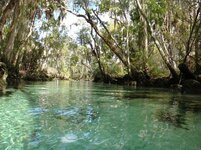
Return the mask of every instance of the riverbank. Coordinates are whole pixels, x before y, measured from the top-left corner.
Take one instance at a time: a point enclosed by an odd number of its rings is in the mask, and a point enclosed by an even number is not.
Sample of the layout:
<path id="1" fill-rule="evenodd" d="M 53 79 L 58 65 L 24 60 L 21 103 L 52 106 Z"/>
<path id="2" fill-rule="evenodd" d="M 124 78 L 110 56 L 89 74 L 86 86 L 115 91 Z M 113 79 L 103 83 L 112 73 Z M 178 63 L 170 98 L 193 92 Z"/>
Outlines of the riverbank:
<path id="1" fill-rule="evenodd" d="M 152 78 L 149 76 L 147 72 L 139 72 L 132 76 L 128 75 L 124 75 L 123 77 L 111 77 L 110 75 L 106 75 L 102 76 L 100 74 L 96 74 L 94 77 L 93 82 L 102 82 L 110 84 L 124 85 L 136 87 L 147 87 L 166 88 L 170 88 L 176 91 L 181 91 L 179 92 L 184 93 L 201 94 L 201 75 L 196 75 L 190 71 L 186 65 L 184 64 L 180 64 L 182 65 L 179 65 L 180 72 L 180 76 L 177 78 L 166 77 Z M 1 78 L 0 85 L 0 90 L 2 90 L 6 88 L 7 82 L 10 86 L 19 84 L 20 80 L 31 81 L 51 81 L 55 79 L 60 80 L 72 80 L 69 78 L 62 74 L 59 74 L 57 70 L 53 68 L 49 68 L 39 71 L 31 71 L 27 72 L 22 70 L 17 74 L 15 76 L 15 74 L 11 72 L 8 72 L 5 64 L 1 62 L 0 67 Z M 71 79 L 73 80 L 81 80 L 79 79 Z M 12 75 L 10 76 L 9 77 L 9 73 Z"/>
<path id="2" fill-rule="evenodd" d="M 180 71 L 178 77 L 173 78 L 169 76 L 167 77 L 152 78 L 145 72 L 139 72 L 136 74 L 132 76 L 128 75 L 126 75 L 122 77 L 112 77 L 108 75 L 100 76 L 95 76 L 94 81 L 97 82 L 101 82 L 115 84 L 132 86 L 137 87 L 149 87 L 166 88 L 170 88 L 173 90 L 179 91 L 182 93 L 201 94 L 201 74 L 196 74 L 190 71 L 190 69 L 184 64 L 180 64 L 178 67 Z"/>

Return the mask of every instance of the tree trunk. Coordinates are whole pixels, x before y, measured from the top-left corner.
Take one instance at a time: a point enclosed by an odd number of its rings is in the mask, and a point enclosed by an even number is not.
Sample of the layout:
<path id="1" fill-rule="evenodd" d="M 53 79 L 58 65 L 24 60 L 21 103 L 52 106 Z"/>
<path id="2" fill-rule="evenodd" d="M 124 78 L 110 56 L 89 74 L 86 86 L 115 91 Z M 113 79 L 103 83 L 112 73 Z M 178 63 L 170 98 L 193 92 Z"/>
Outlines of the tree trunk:
<path id="1" fill-rule="evenodd" d="M 170 55 L 169 59 L 171 66 L 172 66 L 176 69 L 177 67 L 176 62 L 174 60 L 175 55 L 173 49 L 174 51 L 173 47 L 173 43 L 172 39 L 168 38 L 168 43 L 167 47 L 169 55 Z M 169 10 L 168 11 L 166 15 L 166 24 L 167 32 L 172 36 L 170 37 L 174 37 L 174 30 L 172 24 L 171 17 L 172 19 L 172 11 L 171 9 Z M 172 6 L 167 6 L 170 7 Z"/>
<path id="2" fill-rule="evenodd" d="M 196 80 L 196 79 L 195 75 L 191 72 L 186 64 L 182 63 L 183 64 L 179 64 L 178 68 L 179 68 L 182 75 L 182 78 L 185 80 L 189 79 L 193 79 Z"/>
<path id="3" fill-rule="evenodd" d="M 10 61 L 12 64 L 12 59 L 11 61 L 12 55 L 11 57 L 12 53 L 12 50 L 13 52 L 15 38 L 17 34 L 18 30 L 18 23 L 20 12 L 19 0 L 17 1 L 16 2 L 14 10 L 14 14 L 10 29 L 10 34 L 9 32 L 7 44 L 5 50 L 6 51 L 4 51 L 8 61 Z"/>
<path id="4" fill-rule="evenodd" d="M 91 47 L 92 53 L 95 57 L 98 64 L 98 66 L 102 76 L 104 77 L 105 75 L 105 70 L 103 66 L 102 65 L 100 58 L 100 54 L 97 52 L 99 51 L 98 48 L 99 50 L 97 43 L 96 45 L 97 42 L 94 36 L 93 37 L 92 28 L 91 31 L 91 36 L 93 40 L 94 44 L 94 48 L 92 43 L 89 43 L 90 47 Z"/>
<path id="5" fill-rule="evenodd" d="M 201 70 L 199 69 L 201 69 L 199 63 L 199 59 L 201 58 L 199 58 L 201 54 L 200 50 L 201 52 L 201 41 L 197 40 L 196 39 L 195 48 L 195 71 L 196 73 L 200 73 Z"/>
<path id="6" fill-rule="evenodd" d="M 187 59 L 187 58 L 192 50 L 193 45 L 195 41 L 195 37 L 197 37 L 192 35 L 198 35 L 197 31 L 198 32 L 199 31 L 201 23 L 201 21 L 199 22 L 198 20 L 201 18 L 199 17 L 201 14 L 201 3 L 199 3 L 198 6 L 194 19 L 192 26 L 190 30 L 189 36 L 186 46 L 186 54 L 184 58 L 183 63 L 186 63 Z"/>
<path id="7" fill-rule="evenodd" d="M 127 32 L 126 35 L 126 42 L 127 56 L 128 70 L 128 74 L 131 75 L 131 68 L 130 55 L 129 38 L 130 40 L 129 31 L 130 22 L 127 17 L 126 18 L 127 23 L 126 32 Z"/>
<path id="8" fill-rule="evenodd" d="M 109 48 L 120 60 L 128 69 L 129 65 L 127 59 L 123 53 L 123 51 L 117 43 L 112 37 L 108 30 L 106 29 L 108 35 L 107 37 L 100 32 L 97 26 L 92 19 L 91 15 L 86 11 L 86 17 L 85 15 L 77 14 L 73 13 L 73 12 L 69 10 L 67 11 L 77 16 L 78 17 L 84 18 L 90 25 L 94 30 L 96 33 L 104 42 Z M 137 71 L 136 69 L 131 63 L 130 67 L 132 71 L 132 73 L 138 72 Z M 105 30 L 105 25 L 104 28 Z"/>
<path id="9" fill-rule="evenodd" d="M 143 10 L 139 1 L 140 0 L 136 0 L 137 6 L 139 10 L 140 13 L 145 20 L 148 26 L 148 29 L 150 33 L 152 38 L 153 38 L 155 44 L 164 62 L 168 68 L 173 78 L 174 78 L 178 79 L 178 75 L 174 68 L 169 61 L 169 56 L 167 52 L 167 47 L 166 49 L 165 45 L 161 44 L 154 33 L 154 31 L 146 15 Z M 164 40 L 162 35 L 161 38 L 163 40 Z"/>
<path id="10" fill-rule="evenodd" d="M 144 67 L 143 65 L 144 69 L 145 69 L 147 65 L 148 55 L 148 32 L 147 27 L 147 23 L 143 18 L 144 25 L 143 30 L 144 28 L 144 61 L 143 59 L 144 63 Z"/>
<path id="11" fill-rule="evenodd" d="M 11 13 L 15 6 L 15 2 L 16 4 L 15 0 L 10 0 L 10 1 L 4 10 L 0 19 L 0 43 L 2 39 L 3 29 L 7 19 L 8 19 L 8 17 Z"/>

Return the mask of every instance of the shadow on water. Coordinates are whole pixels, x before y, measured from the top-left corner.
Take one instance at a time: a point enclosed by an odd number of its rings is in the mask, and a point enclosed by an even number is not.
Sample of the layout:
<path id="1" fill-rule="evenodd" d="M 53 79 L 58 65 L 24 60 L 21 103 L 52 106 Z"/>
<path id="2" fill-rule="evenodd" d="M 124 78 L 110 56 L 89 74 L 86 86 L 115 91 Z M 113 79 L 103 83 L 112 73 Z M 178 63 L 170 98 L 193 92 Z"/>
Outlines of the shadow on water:
<path id="1" fill-rule="evenodd" d="M 4 91 L 0 91 L 0 97 L 3 96 L 8 97 L 14 93 L 16 91 L 12 90 L 6 90 Z"/>
<path id="2" fill-rule="evenodd" d="M 177 102 L 179 104 L 177 104 L 179 109 L 185 112 L 189 111 L 195 113 L 200 113 L 201 111 L 201 97 L 199 96 L 189 95 L 185 95 L 179 98 L 174 98 L 172 102 L 173 103 Z"/>
<path id="3" fill-rule="evenodd" d="M 186 118 L 187 113 L 201 113 L 201 100 L 199 96 L 195 95 L 181 95 L 175 96 L 174 94 L 168 102 L 168 104 L 166 108 L 162 109 L 158 109 L 155 114 L 156 117 L 159 121 L 166 122 L 178 128 L 189 130 Z"/>
<path id="4" fill-rule="evenodd" d="M 8 87 L 5 87 L 7 88 L 2 91 L 0 91 L 0 97 L 5 96 L 3 97 L 8 97 L 15 93 L 17 90 L 23 90 L 23 89 L 25 85 L 25 83 L 23 82 L 18 82 L 20 83 L 16 83 L 11 86 L 10 84 Z"/>
<path id="5" fill-rule="evenodd" d="M 188 124 L 186 118 L 186 114 L 189 113 L 201 113 L 201 99 L 199 95 L 183 95 L 179 93 L 174 93 L 165 89 L 137 89 L 131 90 L 133 89 L 126 88 L 126 91 L 123 87 L 122 91 L 118 92 L 106 92 L 105 95 L 111 96 L 109 95 L 115 96 L 117 100 L 119 100 L 123 101 L 129 105 L 132 105 L 132 102 L 137 100 L 138 101 L 145 101 L 145 103 L 164 105 L 163 106 L 156 109 L 154 114 L 154 118 L 161 122 L 167 123 L 177 128 L 181 128 L 187 130 L 191 130 L 188 128 Z M 103 94 L 99 90 L 98 94 Z"/>
<path id="6" fill-rule="evenodd" d="M 180 113 L 176 113 L 166 110 L 158 110 L 155 112 L 155 116 L 159 121 L 168 123 L 178 128 L 180 128 L 184 129 L 189 130 L 186 126 L 187 126 L 186 119 L 185 120 L 185 115 Z"/>
<path id="7" fill-rule="evenodd" d="M 183 95 L 179 93 L 175 93 L 170 91 L 171 90 L 163 89 L 149 89 L 137 88 L 137 89 L 130 87 L 125 87 L 121 86 L 123 87 L 119 87 L 115 88 L 118 90 L 111 89 L 107 87 L 103 90 L 101 90 L 93 91 L 93 95 L 103 96 L 110 96 L 115 97 L 116 100 L 120 100 L 128 104 L 129 105 L 133 105 L 132 101 L 147 101 L 144 103 L 152 103 L 162 105 L 165 107 L 160 107 L 156 109 L 154 114 L 154 118 L 162 122 L 167 123 L 177 128 L 181 128 L 184 129 L 189 130 L 186 118 L 186 114 L 187 112 L 196 113 L 200 113 L 201 111 L 201 101 L 200 96 L 196 95 Z M 108 101 L 101 101 L 103 103 Z"/>

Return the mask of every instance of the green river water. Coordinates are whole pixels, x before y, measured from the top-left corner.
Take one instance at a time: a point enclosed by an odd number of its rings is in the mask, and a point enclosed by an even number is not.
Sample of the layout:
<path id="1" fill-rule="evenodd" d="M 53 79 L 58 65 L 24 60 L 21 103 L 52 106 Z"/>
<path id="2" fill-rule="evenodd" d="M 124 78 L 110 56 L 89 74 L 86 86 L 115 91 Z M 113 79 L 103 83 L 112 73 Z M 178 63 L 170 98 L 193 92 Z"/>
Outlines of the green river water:
<path id="1" fill-rule="evenodd" d="M 8 88 L 6 93 L 0 96 L 0 150 L 201 150 L 201 95 L 183 95 L 179 93 L 172 92 L 167 89 L 146 89 L 140 88 L 136 89 L 131 87 L 83 82 L 57 81 L 51 82 L 38 82 L 25 84 L 17 89 Z"/>

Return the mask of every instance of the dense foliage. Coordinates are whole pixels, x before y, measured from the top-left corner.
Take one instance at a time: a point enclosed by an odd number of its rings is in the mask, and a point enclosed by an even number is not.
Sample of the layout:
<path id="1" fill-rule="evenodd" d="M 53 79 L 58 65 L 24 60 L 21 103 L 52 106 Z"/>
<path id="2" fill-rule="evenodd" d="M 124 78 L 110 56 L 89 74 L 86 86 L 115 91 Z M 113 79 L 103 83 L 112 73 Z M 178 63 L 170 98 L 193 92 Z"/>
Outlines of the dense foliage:
<path id="1" fill-rule="evenodd" d="M 63 0 L 2 0 L 0 3 L 0 55 L 1 61 L 5 62 L 10 69 L 9 77 L 17 78 L 19 74 L 27 74 L 35 76 L 45 70 L 47 72 L 54 72 L 61 77 L 77 79 L 91 79 L 95 76 L 100 75 L 105 78 L 112 77 L 119 77 L 128 74 L 131 76 L 139 78 L 139 73 L 146 74 L 148 73 L 151 77 L 166 76 L 170 74 L 173 78 L 178 78 L 178 71 L 177 66 L 181 63 L 186 63 L 195 73 L 200 73 L 201 45 L 201 4 L 200 0 L 120 0 L 71 0 L 67 1 Z M 82 22 L 77 22 L 76 26 L 81 26 L 80 30 L 77 34 L 77 39 L 69 38 L 68 31 L 63 23 L 67 13 L 73 14 L 74 16 L 83 19 L 85 23 L 84 27 Z"/>

